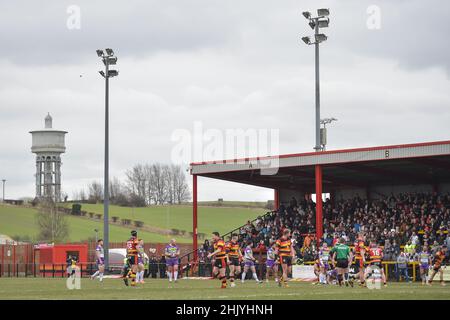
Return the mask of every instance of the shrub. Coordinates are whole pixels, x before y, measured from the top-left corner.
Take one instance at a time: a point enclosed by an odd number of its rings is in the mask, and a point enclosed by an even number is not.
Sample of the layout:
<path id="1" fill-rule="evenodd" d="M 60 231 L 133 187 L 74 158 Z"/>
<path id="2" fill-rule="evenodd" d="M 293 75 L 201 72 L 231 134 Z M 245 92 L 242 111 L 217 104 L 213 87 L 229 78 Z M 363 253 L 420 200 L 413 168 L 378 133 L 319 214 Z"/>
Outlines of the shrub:
<path id="1" fill-rule="evenodd" d="M 79 215 L 77 216 L 81 215 L 81 204 L 74 204 L 73 203 L 72 208 L 71 214 L 74 215 Z"/>
<path id="2" fill-rule="evenodd" d="M 120 218 L 116 216 L 114 216 L 113 215 L 112 220 L 114 223 L 118 222 Z"/>
<path id="3" fill-rule="evenodd" d="M 139 228 L 144 226 L 144 222 L 142 221 L 134 221 L 134 225 Z"/>
<path id="4" fill-rule="evenodd" d="M 101 214 L 95 214 L 96 219 L 100 220 L 101 218 L 102 220 L 103 215 Z"/>
<path id="5" fill-rule="evenodd" d="M 92 212 L 88 212 L 89 217 L 92 218 L 94 217 L 94 213 Z"/>
<path id="6" fill-rule="evenodd" d="M 123 226 L 124 225 L 130 225 L 131 224 L 131 220 L 129 219 L 123 219 L 121 221 Z"/>
<path id="7" fill-rule="evenodd" d="M 174 235 L 179 235 L 180 231 L 179 229 L 171 229 L 171 234 Z"/>

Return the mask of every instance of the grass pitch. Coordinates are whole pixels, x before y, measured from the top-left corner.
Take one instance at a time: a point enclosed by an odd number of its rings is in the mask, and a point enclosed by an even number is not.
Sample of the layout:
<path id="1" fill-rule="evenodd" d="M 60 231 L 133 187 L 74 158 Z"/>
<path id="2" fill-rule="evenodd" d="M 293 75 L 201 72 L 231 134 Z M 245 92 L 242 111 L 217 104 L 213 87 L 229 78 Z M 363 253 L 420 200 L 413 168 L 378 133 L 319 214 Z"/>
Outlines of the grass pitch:
<path id="1" fill-rule="evenodd" d="M 248 281 L 242 285 L 239 281 L 235 288 L 219 289 L 220 284 L 218 280 L 189 280 L 181 279 L 176 283 L 169 284 L 168 280 L 158 279 L 147 279 L 146 283 L 135 287 L 125 287 L 121 279 L 104 279 L 104 283 L 83 278 L 81 282 L 81 290 L 68 290 L 66 286 L 66 279 L 58 278 L 53 279 L 37 278 L 0 278 L 0 299 L 45 299 L 58 300 L 77 299 L 81 300 L 100 299 L 127 299 L 172 300 L 206 299 L 223 300 L 231 299 L 242 300 L 324 300 L 337 300 L 341 299 L 364 300 L 380 299 L 384 300 L 411 299 L 444 300 L 450 300 L 450 286 L 443 287 L 438 283 L 434 283 L 431 287 L 423 286 L 419 283 L 389 283 L 387 288 L 376 289 L 343 287 L 328 285 L 324 286 L 301 282 L 289 282 L 289 288 L 279 288 L 275 282 L 257 284 L 253 281 Z"/>

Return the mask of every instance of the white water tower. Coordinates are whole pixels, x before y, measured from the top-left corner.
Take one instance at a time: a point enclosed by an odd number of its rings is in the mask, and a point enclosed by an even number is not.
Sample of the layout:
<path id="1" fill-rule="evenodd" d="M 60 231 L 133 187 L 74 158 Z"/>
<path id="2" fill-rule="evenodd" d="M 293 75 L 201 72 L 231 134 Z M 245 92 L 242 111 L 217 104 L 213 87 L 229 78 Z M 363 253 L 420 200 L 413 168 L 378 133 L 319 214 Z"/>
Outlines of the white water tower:
<path id="1" fill-rule="evenodd" d="M 56 130 L 52 128 L 52 118 L 49 113 L 45 118 L 45 129 L 30 131 L 32 135 L 32 146 L 31 151 L 36 154 L 36 198 L 40 200 L 45 199 L 50 199 L 56 202 L 61 202 L 61 159 L 60 155 L 65 152 L 65 137 L 66 131 Z"/>

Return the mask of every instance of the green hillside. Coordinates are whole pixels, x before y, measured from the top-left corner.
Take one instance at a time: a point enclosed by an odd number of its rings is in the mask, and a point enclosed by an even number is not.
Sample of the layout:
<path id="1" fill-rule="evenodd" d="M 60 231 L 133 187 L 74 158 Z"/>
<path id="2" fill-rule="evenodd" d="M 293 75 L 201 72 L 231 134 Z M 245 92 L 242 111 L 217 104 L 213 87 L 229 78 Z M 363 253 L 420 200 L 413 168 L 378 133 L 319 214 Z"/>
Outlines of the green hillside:
<path id="1" fill-rule="evenodd" d="M 155 206 L 144 208 L 134 208 L 110 206 L 110 217 L 116 216 L 133 220 L 139 220 L 144 222 L 146 226 L 152 226 L 162 230 L 178 229 L 179 230 L 192 231 L 192 206 Z M 262 209 L 235 208 L 217 207 L 199 207 L 199 226 L 198 231 L 209 235 L 212 231 L 227 232 L 236 227 L 240 226 L 250 219 L 251 220 L 264 213 Z M 12 237 L 19 236 L 23 239 L 26 235 L 32 240 L 36 239 L 38 233 L 35 221 L 36 210 L 31 208 L 0 205 L 0 233 Z M 82 241 L 95 236 L 94 228 L 100 230 L 99 234 L 102 238 L 103 223 L 99 221 L 80 217 L 68 216 L 70 228 L 69 241 Z M 110 241 L 124 241 L 129 235 L 130 229 L 116 225 L 110 225 Z M 171 236 L 156 232 L 143 232 L 139 234 L 148 242 L 166 242 Z M 104 213 L 102 204 L 96 205 L 82 204 L 82 210 L 97 213 Z M 190 243 L 192 238 L 186 237 L 176 236 L 179 243 Z"/>

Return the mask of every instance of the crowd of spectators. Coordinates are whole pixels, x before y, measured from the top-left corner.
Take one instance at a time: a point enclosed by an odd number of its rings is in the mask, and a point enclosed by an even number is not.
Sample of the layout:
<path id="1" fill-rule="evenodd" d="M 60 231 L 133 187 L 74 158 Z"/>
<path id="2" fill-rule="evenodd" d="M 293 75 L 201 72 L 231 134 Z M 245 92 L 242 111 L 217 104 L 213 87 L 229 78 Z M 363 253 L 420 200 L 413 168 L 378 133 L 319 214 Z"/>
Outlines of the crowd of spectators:
<path id="1" fill-rule="evenodd" d="M 350 246 L 357 238 L 359 232 L 365 233 L 367 240 L 374 240 L 384 247 L 385 260 L 396 260 L 402 250 L 411 257 L 426 242 L 434 252 L 439 245 L 450 245 L 450 238 L 448 233 L 450 229 L 450 193 L 443 194 L 433 193 L 404 193 L 392 195 L 369 201 L 358 196 L 348 200 L 340 199 L 333 203 L 328 198 L 323 205 L 323 237 L 320 242 L 325 242 L 330 246 L 334 245 L 340 237 L 345 238 Z M 306 197 L 300 200 L 292 198 L 289 204 L 281 204 L 278 210 L 260 217 L 253 222 L 249 222 L 237 231 L 242 246 L 249 241 L 253 242 L 254 250 L 264 252 L 269 245 L 279 237 L 283 230 L 287 228 L 291 230 L 298 258 L 304 261 L 314 260 L 317 253 L 315 237 L 315 203 Z M 204 255 L 211 250 L 211 244 L 206 241 L 200 250 L 200 255 Z"/>

